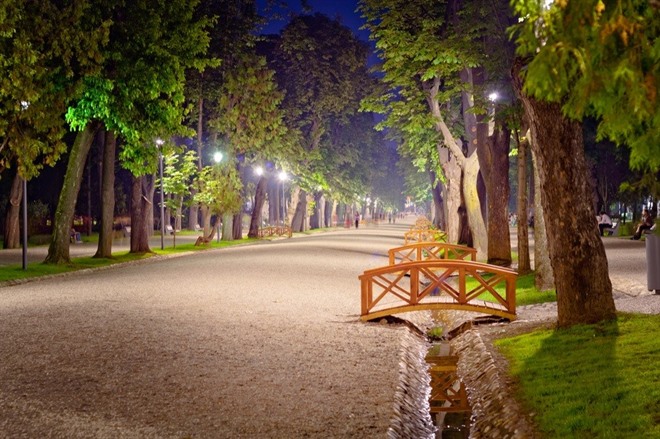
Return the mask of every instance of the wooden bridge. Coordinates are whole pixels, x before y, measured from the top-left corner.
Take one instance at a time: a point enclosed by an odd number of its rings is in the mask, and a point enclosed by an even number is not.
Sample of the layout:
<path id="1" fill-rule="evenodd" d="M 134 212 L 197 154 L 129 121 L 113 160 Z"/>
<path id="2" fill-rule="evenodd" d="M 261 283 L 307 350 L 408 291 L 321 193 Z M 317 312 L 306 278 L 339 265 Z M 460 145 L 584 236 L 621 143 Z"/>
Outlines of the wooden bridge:
<path id="1" fill-rule="evenodd" d="M 479 312 L 514 320 L 516 316 L 515 311 L 515 293 L 517 273 L 513 270 L 492 265 L 460 259 L 442 259 L 441 256 L 452 255 L 448 250 L 456 246 L 438 243 L 418 243 L 390 250 L 390 265 L 365 271 L 359 278 L 361 282 L 361 320 L 368 321 L 399 313 L 422 310 L 449 309 Z M 466 246 L 464 254 L 474 258 L 472 251 Z M 476 285 L 468 289 L 468 279 L 474 279 Z M 397 254 L 404 262 L 396 263 Z M 437 252 L 431 245 L 439 246 Z"/>
<path id="2" fill-rule="evenodd" d="M 291 238 L 292 234 L 292 230 L 291 230 L 290 226 L 285 225 L 283 226 L 271 226 L 263 227 L 259 229 L 259 238 L 278 237 L 285 236 Z"/>
<path id="3" fill-rule="evenodd" d="M 391 249 L 388 252 L 390 265 L 405 262 L 428 260 L 449 259 L 463 260 L 468 259 L 475 261 L 477 252 L 474 248 L 464 246 L 432 241 L 433 242 L 418 242 Z"/>
<path id="4" fill-rule="evenodd" d="M 404 233 L 404 237 L 405 245 L 414 242 L 431 242 L 436 241 L 447 242 L 447 234 L 441 230 L 433 228 L 431 221 L 424 217 L 420 217 L 416 221 L 414 226 L 409 230 Z"/>

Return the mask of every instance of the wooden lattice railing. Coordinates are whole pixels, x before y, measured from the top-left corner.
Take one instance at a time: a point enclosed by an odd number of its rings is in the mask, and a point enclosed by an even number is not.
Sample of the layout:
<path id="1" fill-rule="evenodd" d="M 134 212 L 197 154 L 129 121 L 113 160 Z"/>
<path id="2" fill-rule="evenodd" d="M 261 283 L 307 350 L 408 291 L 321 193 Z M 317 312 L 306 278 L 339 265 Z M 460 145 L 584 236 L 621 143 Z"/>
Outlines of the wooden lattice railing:
<path id="1" fill-rule="evenodd" d="M 449 244 L 440 242 L 417 242 L 388 250 L 390 265 L 405 262 L 428 260 L 448 259 L 463 260 L 469 259 L 475 262 L 476 258 L 477 250 L 473 248 L 460 245 Z"/>
<path id="2" fill-rule="evenodd" d="M 359 278 L 361 282 L 361 320 L 367 321 L 398 313 L 428 309 L 454 309 L 479 312 L 515 320 L 515 293 L 517 272 L 509 269 L 477 262 L 460 260 L 424 260 L 391 265 L 365 271 Z M 468 291 L 466 281 L 469 277 L 476 281 L 476 286 Z M 497 287 L 502 287 L 503 292 L 498 292 Z"/>
<path id="3" fill-rule="evenodd" d="M 434 241 L 447 242 L 447 234 L 443 231 L 438 229 L 434 229 L 431 221 L 424 217 L 420 217 L 416 221 L 414 226 L 408 231 L 404 232 L 404 241 L 406 245 L 412 242 L 425 242 Z"/>
<path id="4" fill-rule="evenodd" d="M 283 225 L 285 226 L 271 226 L 263 227 L 259 229 L 259 238 L 264 238 L 278 236 L 278 237 L 285 236 L 289 238 L 293 235 L 290 226 Z"/>

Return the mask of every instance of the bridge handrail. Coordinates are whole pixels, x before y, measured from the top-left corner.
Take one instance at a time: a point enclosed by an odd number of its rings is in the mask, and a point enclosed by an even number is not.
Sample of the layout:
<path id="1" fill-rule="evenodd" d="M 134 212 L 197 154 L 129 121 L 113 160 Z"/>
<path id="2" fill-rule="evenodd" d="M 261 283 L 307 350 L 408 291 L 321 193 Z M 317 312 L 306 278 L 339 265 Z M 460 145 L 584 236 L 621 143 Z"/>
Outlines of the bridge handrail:
<path id="1" fill-rule="evenodd" d="M 422 309 L 440 308 L 442 304 L 448 308 L 480 310 L 509 318 L 515 317 L 515 293 L 517 273 L 511 269 L 473 261 L 440 259 L 408 262 L 366 270 L 359 278 L 361 282 L 361 313 L 363 321 L 376 311 L 383 315 L 387 315 L 410 310 L 413 306 Z M 404 302 L 402 306 L 376 310 L 377 305 L 388 295 L 392 295 Z M 424 298 L 431 297 L 436 288 L 449 295 L 452 301 L 439 303 L 430 300 L 422 302 Z M 471 301 L 487 291 L 498 301 L 478 305 Z M 466 275 L 478 281 L 479 285 L 470 291 L 466 291 Z M 505 293 L 503 298 L 493 287 L 503 281 L 505 282 Z M 451 277 L 458 276 L 458 290 L 446 282 Z M 409 289 L 397 283 L 410 275 Z M 430 284 L 420 287 L 420 275 L 430 280 Z M 374 297 L 374 283 L 383 289 Z M 494 278 L 484 279 L 482 273 L 494 274 Z M 394 275 L 394 280 L 385 279 L 382 275 Z M 445 270 L 441 273 L 435 273 L 439 270 Z"/>
<path id="2" fill-rule="evenodd" d="M 292 231 L 290 227 L 286 225 L 284 226 L 268 226 L 259 228 L 259 238 L 262 238 L 276 236 L 286 236 L 290 238 L 292 235 Z"/>
<path id="3" fill-rule="evenodd" d="M 419 242 L 430 242 L 434 241 L 441 242 L 446 242 L 447 238 L 447 234 L 443 231 L 438 229 L 434 229 L 428 228 L 422 229 L 412 228 L 404 233 L 404 243 L 407 244 L 412 241 Z"/>
<path id="4" fill-rule="evenodd" d="M 435 241 L 424 241 L 405 245 L 388 250 L 389 260 L 390 265 L 397 263 L 396 259 L 399 255 L 402 262 L 418 261 L 425 260 L 450 259 L 449 256 L 455 256 L 455 259 L 464 260 L 469 256 L 472 261 L 476 261 L 477 249 L 466 246 Z M 410 255 L 414 255 L 415 259 L 411 259 Z M 428 257 L 423 257 L 425 251 Z"/>

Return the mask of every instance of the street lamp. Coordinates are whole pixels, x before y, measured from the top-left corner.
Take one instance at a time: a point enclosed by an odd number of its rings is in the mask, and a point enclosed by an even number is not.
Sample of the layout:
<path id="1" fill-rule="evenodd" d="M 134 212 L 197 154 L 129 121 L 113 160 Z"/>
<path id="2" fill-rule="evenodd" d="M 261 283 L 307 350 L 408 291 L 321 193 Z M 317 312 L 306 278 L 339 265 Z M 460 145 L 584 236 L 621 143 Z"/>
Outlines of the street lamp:
<path id="1" fill-rule="evenodd" d="M 216 220 L 216 242 L 219 243 L 220 241 L 220 222 L 219 213 L 218 216 Z M 213 159 L 216 164 L 218 164 L 222 161 L 223 157 L 224 157 L 222 152 L 218 151 L 216 151 L 213 156 Z"/>
<path id="2" fill-rule="evenodd" d="M 28 223 L 27 216 L 27 178 L 22 178 L 23 193 L 22 202 L 22 223 L 23 227 L 22 234 L 22 269 L 27 271 L 27 227 Z M 27 110 L 30 105 L 29 101 L 21 101 L 20 104 L 23 111 Z"/>
<path id="3" fill-rule="evenodd" d="M 282 216 L 285 217 L 285 212 L 284 205 L 285 207 L 283 189 L 284 181 L 288 180 L 288 174 L 284 171 L 279 171 L 278 178 L 280 182 L 281 189 L 282 195 L 282 202 L 280 202 L 279 189 L 278 191 L 276 187 L 277 193 L 277 205 L 278 203 L 277 212 L 277 222 L 279 226 L 280 220 L 280 209 L 282 209 Z M 282 222 L 284 222 L 284 218 L 282 218 Z"/>
<path id="4" fill-rule="evenodd" d="M 164 143 L 163 139 L 157 138 L 155 142 L 159 151 L 159 171 L 160 179 L 161 209 L 161 214 L 160 212 L 161 220 L 161 250 L 164 250 L 165 222 L 164 219 L 165 215 L 164 210 L 164 194 L 163 171 L 163 159 L 162 146 Z"/>
<path id="5" fill-rule="evenodd" d="M 254 170 L 255 174 L 260 177 L 263 176 L 264 172 L 264 171 L 263 167 L 259 166 L 257 166 Z"/>

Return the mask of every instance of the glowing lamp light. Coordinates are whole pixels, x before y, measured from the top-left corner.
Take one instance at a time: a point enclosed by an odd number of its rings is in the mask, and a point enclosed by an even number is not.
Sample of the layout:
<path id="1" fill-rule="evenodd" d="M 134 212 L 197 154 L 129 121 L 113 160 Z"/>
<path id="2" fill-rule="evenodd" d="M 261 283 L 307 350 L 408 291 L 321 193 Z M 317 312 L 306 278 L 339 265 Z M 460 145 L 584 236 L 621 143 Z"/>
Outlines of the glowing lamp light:
<path id="1" fill-rule="evenodd" d="M 223 157 L 223 156 L 222 152 L 218 151 L 214 153 L 213 158 L 213 159 L 215 163 L 219 163 L 222 161 Z"/>
<path id="2" fill-rule="evenodd" d="M 261 176 L 264 174 L 264 169 L 260 166 L 259 166 L 255 168 L 255 171 L 256 175 Z"/>
<path id="3" fill-rule="evenodd" d="M 493 102 L 497 100 L 498 98 L 499 97 L 497 92 L 493 92 L 488 95 L 488 99 Z"/>
<path id="4" fill-rule="evenodd" d="M 288 176 L 286 172 L 285 171 L 281 171 L 278 176 L 278 177 L 280 181 L 284 181 L 288 179 Z"/>

